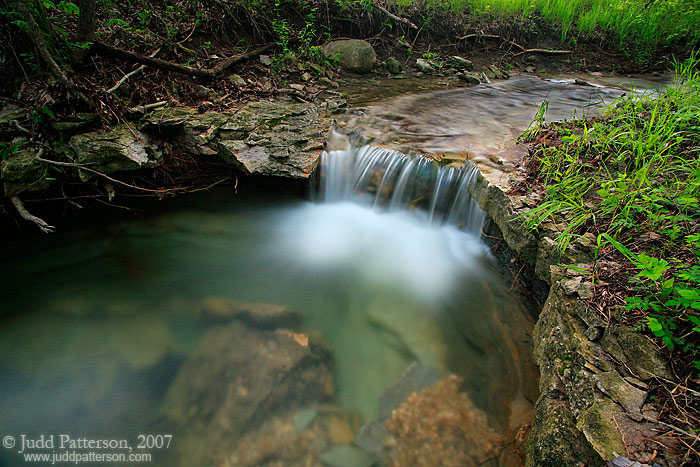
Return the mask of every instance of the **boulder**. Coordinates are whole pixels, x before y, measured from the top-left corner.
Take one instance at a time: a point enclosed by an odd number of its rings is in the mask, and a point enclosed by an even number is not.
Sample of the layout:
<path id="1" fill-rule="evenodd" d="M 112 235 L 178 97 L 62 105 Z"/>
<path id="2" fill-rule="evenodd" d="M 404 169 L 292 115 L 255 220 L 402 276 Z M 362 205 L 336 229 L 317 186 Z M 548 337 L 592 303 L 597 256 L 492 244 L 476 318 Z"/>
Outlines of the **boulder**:
<path id="1" fill-rule="evenodd" d="M 329 42 L 322 47 L 322 51 L 327 58 L 337 58 L 341 68 L 348 71 L 359 73 L 367 73 L 371 71 L 375 64 L 377 59 L 375 50 L 366 40 L 347 39 Z"/>
<path id="2" fill-rule="evenodd" d="M 490 74 L 492 78 L 497 79 L 510 79 L 510 75 L 506 72 L 502 70 L 501 70 L 494 65 L 489 65 L 487 68 L 487 74 Z"/>
<path id="3" fill-rule="evenodd" d="M 89 164 L 89 167 L 103 173 L 109 173 L 128 170 L 135 170 L 143 167 L 154 166 L 158 159 L 158 155 L 150 145 L 148 136 L 126 125 L 117 125 L 105 134 L 94 132 L 78 135 L 71 138 L 69 144 L 75 153 L 76 162 L 83 164 Z M 93 173 L 81 170 L 80 175 L 81 180 L 86 181 L 95 176 Z"/>
<path id="4" fill-rule="evenodd" d="M 210 465 L 216 459 L 235 451 L 241 436 L 258 429 L 278 414 L 305 407 L 310 404 L 328 401 L 333 396 L 333 384 L 330 367 L 331 361 L 329 353 L 306 335 L 285 330 L 263 331 L 235 322 L 226 327 L 215 327 L 202 336 L 195 350 L 181 369 L 168 391 L 163 407 L 163 415 L 176 430 L 175 435 L 181 450 L 178 454 L 182 465 Z"/>
<path id="5" fill-rule="evenodd" d="M 232 74 L 229 76 L 229 80 L 235 85 L 240 88 L 243 87 L 247 86 L 248 83 L 246 82 L 244 78 L 237 74 Z"/>
<path id="6" fill-rule="evenodd" d="M 21 150 L 10 156 L 2 162 L 1 178 L 3 183 L 5 196 L 10 197 L 25 192 L 36 191 L 50 187 L 52 181 L 47 179 L 48 173 L 48 165 L 36 160 L 36 155 L 34 151 L 28 150 Z"/>

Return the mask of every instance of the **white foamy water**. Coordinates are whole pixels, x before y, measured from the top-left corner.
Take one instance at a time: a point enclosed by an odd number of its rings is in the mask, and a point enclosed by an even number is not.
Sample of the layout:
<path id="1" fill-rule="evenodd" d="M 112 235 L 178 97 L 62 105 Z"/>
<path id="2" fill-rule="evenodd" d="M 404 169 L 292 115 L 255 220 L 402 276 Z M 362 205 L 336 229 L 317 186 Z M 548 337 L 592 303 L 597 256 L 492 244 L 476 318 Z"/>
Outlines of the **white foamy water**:
<path id="1" fill-rule="evenodd" d="M 456 226 L 447 224 L 439 226 L 429 224 L 405 211 L 383 212 L 371 207 L 347 202 L 338 202 L 325 204 L 307 204 L 284 214 L 281 226 L 281 242 L 280 257 L 312 273 L 349 274 L 359 281 L 403 290 L 415 297 L 427 301 L 438 301 L 448 298 L 454 288 L 466 273 L 473 272 L 479 268 L 478 259 L 487 253 L 487 249 L 477 236 L 471 233 L 459 230 Z"/>

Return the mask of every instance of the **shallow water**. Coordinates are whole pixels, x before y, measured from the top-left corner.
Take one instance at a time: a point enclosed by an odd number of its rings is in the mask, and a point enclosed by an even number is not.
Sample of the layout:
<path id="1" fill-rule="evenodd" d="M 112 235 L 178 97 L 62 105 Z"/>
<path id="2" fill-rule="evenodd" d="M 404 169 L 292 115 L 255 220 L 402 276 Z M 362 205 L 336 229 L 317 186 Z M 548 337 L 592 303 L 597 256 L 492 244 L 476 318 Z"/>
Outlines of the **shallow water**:
<path id="1" fill-rule="evenodd" d="M 335 404 L 367 421 L 377 418 L 380 394 L 414 361 L 465 377 L 466 391 L 502 433 L 510 429 L 511 403 L 533 397 L 535 378 L 529 356 L 529 320 L 519 304 L 501 284 L 486 248 L 476 236 L 452 226 L 429 225 L 405 212 L 380 212 L 352 203 L 318 204 L 297 200 L 244 200 L 223 193 L 199 197 L 189 205 L 144 221 L 126 222 L 104 228 L 98 236 L 79 232 L 46 239 L 34 253 L 4 264 L 4 309 L 0 334 L 0 433 L 133 437 L 138 433 L 175 428 L 162 421 L 161 405 L 171 383 L 203 334 L 214 325 L 202 317 L 202 299 L 213 297 L 282 304 L 299 311 L 303 317 L 301 330 L 329 347 L 334 359 Z M 3 450 L 0 460 L 14 466 L 19 454 Z M 165 466 L 168 453 L 157 453 Z"/>

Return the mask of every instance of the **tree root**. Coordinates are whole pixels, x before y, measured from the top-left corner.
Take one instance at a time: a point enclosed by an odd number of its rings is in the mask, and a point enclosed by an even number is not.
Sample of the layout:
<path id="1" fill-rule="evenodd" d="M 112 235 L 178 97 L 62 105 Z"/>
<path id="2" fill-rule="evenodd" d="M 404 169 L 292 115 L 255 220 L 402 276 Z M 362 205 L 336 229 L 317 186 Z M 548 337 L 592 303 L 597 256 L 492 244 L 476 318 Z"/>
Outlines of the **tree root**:
<path id="1" fill-rule="evenodd" d="M 41 230 L 45 233 L 51 233 L 55 232 L 56 228 L 38 217 L 33 215 L 27 211 L 22 202 L 18 196 L 10 197 L 10 200 L 14 206 L 20 216 L 24 219 L 35 224 Z"/>
<path id="2" fill-rule="evenodd" d="M 101 42 L 95 42 L 91 50 L 97 53 L 157 68 L 199 78 L 212 79 L 220 76 L 229 68 L 235 64 L 249 59 L 271 49 L 276 44 L 268 44 L 246 53 L 222 60 L 214 67 L 209 69 L 200 69 L 178 64 L 155 58 L 138 54 L 111 46 Z"/>
<path id="3" fill-rule="evenodd" d="M 520 52 L 514 54 L 513 57 L 528 53 L 533 53 L 554 54 L 569 54 L 574 53 L 570 50 L 559 50 L 543 49 L 535 48 L 533 49 L 526 49 Z"/>

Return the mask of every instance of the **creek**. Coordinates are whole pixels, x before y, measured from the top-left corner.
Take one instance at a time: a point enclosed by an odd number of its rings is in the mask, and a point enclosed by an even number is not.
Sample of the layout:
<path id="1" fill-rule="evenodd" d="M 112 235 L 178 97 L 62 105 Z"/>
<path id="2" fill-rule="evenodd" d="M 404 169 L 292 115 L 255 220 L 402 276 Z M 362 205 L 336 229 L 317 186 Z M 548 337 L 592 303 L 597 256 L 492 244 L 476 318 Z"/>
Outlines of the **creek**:
<path id="1" fill-rule="evenodd" d="M 587 80 L 599 86 L 574 86 L 572 78 L 517 77 L 509 81 L 476 87 L 415 93 L 409 83 L 392 80 L 369 96 L 358 83 L 349 94 L 354 106 L 362 107 L 352 122 L 378 145 L 433 155 L 443 160 L 440 166 L 425 158 L 368 146 L 323 154 L 319 185 L 312 201 L 282 195 L 242 196 L 223 190 L 170 201 L 158 213 L 30 241 L 14 240 L 4 245 L 0 342 L 0 433 L 33 437 L 65 434 L 94 439 L 126 439 L 136 447 L 138 434 L 173 433 L 174 447 L 152 450 L 154 465 L 195 465 L 215 458 L 220 465 L 265 465 L 281 453 L 245 457 L 239 445 L 255 445 L 256 434 L 271 430 L 269 438 L 286 439 L 283 427 L 294 426 L 297 438 L 312 426 L 299 420 L 333 412 L 346 422 L 346 436 L 315 431 L 320 441 L 278 465 L 297 465 L 304 458 L 350 443 L 362 425 L 381 418 L 386 392 L 414 361 L 443 375 L 456 374 L 474 412 L 488 427 L 483 437 L 512 439 L 515 430 L 527 423 L 537 392 L 538 373 L 531 356 L 533 318 L 482 240 L 485 213 L 469 198 L 468 189 L 477 173 L 474 165 L 455 163 L 469 156 L 487 176 L 499 179 L 522 150 L 512 140 L 525 129 L 543 97 L 550 101 L 548 120 L 568 117 L 585 106 L 622 95 L 626 84 Z M 272 403 L 264 398 L 286 383 L 269 375 L 294 379 L 297 366 L 285 367 L 277 361 L 285 347 L 267 345 L 287 326 L 300 346 L 310 348 L 309 339 L 327 354 L 332 387 L 317 397 L 299 395 L 307 388 L 293 386 Z M 257 316 L 269 309 L 294 311 L 295 325 L 287 324 L 289 314 L 261 323 Z M 0 465 L 24 465 L 17 448 L 0 450 Z M 518 465 L 515 452 L 498 451 L 491 464 Z M 255 355 L 257 369 L 245 364 L 245 355 Z M 208 368 L 225 368 L 211 377 L 202 374 Z M 224 410 L 255 413 L 244 419 Z M 254 323 L 236 324 L 251 312 Z M 252 374 L 248 386 L 235 377 Z M 221 431 L 236 433 L 221 441 Z"/>

